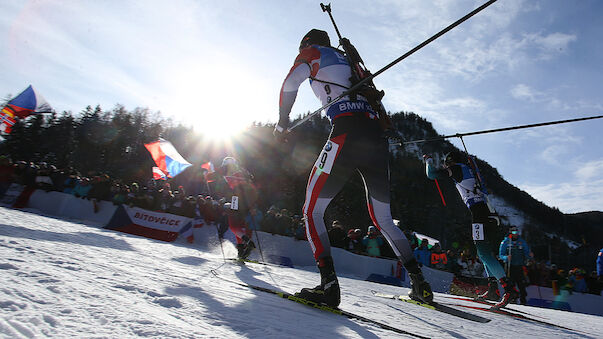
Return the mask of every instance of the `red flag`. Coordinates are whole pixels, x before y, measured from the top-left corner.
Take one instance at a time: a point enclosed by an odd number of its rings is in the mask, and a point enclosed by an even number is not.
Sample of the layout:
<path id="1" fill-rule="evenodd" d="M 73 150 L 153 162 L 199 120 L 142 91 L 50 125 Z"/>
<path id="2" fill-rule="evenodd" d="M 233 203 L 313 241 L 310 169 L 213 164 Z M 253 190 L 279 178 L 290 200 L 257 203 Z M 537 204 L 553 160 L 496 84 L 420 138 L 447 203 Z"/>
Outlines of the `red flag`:
<path id="1" fill-rule="evenodd" d="M 215 181 L 215 177 L 212 175 L 209 174 L 214 173 L 215 173 L 215 169 L 213 163 L 210 161 L 207 162 L 201 165 L 201 168 L 205 169 L 207 172 L 204 174 L 206 182 L 213 182 Z"/>
<path id="2" fill-rule="evenodd" d="M 201 169 L 202 168 L 206 169 L 209 173 L 215 172 L 214 166 L 212 162 L 210 161 L 201 165 Z"/>

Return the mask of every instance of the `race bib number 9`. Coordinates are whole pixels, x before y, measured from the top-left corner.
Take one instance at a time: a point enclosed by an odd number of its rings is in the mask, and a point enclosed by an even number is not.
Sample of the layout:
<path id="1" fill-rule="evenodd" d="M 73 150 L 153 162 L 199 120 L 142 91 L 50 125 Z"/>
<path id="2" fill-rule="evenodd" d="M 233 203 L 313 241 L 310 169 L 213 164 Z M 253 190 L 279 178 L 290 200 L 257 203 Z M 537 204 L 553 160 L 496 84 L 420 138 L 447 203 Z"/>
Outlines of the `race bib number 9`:
<path id="1" fill-rule="evenodd" d="M 230 206 L 232 210 L 238 210 L 238 196 L 234 196 L 233 194 L 231 201 L 231 206 Z"/>
<path id="2" fill-rule="evenodd" d="M 339 146 L 338 144 L 333 142 L 334 141 L 329 140 L 325 145 L 314 166 L 316 167 L 324 173 L 330 174 L 336 157 Z"/>
<path id="3" fill-rule="evenodd" d="M 472 224 L 472 234 L 473 240 L 484 240 L 484 229 L 483 224 L 479 223 L 476 223 Z"/>

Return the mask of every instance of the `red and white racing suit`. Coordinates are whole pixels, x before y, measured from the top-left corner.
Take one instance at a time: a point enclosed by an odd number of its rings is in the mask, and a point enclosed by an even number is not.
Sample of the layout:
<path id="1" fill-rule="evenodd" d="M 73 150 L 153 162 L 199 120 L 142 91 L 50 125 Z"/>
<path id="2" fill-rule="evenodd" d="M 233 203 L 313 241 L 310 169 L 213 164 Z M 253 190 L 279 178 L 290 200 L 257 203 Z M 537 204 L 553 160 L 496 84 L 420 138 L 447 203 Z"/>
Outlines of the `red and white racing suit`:
<path id="1" fill-rule="evenodd" d="M 330 255 L 330 245 L 324 219 L 324 212 L 331 201 L 355 172 L 360 174 L 364 182 L 369 213 L 374 225 L 378 227 L 391 246 L 398 258 L 404 263 L 413 259 L 411 248 L 404 234 L 393 222 L 390 209 L 388 146 L 387 139 L 383 138 L 377 115 L 364 97 L 358 94 L 356 102 L 346 96 L 328 108 L 326 113 L 332 124 L 330 136 L 317 159 L 309 177 L 303 210 L 307 236 L 316 260 Z M 313 45 L 301 50 L 283 84 L 280 94 L 280 115 L 279 126 L 284 127 L 288 126 L 290 112 L 296 97 L 298 89 L 302 82 L 309 78 L 312 89 L 323 105 L 328 103 L 351 87 L 351 68 L 342 52 L 332 47 Z"/>

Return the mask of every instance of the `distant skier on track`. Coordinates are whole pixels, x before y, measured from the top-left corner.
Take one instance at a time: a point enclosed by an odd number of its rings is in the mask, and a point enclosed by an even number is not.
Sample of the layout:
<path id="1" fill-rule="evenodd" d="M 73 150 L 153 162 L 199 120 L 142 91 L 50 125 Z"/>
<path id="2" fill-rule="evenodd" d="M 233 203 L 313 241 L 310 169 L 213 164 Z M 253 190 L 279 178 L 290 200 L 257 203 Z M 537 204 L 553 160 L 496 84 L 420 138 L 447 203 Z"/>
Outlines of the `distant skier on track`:
<path id="1" fill-rule="evenodd" d="M 252 182 L 251 174 L 245 169 L 241 167 L 236 159 L 232 157 L 225 157 L 218 171 L 222 176 L 226 185 L 223 195 L 231 201 L 227 205 L 228 222 L 230 230 L 235 234 L 239 259 L 246 259 L 255 247 L 255 243 L 251 239 L 252 233 L 251 229 L 245 220 L 251 209 L 255 208 L 257 200 L 257 192 Z"/>
<path id="2" fill-rule="evenodd" d="M 433 159 L 428 155 L 423 156 L 426 166 L 426 174 L 431 180 L 451 177 L 463 201 L 469 209 L 472 215 L 472 235 L 478 255 L 484 266 L 489 277 L 489 287 L 487 292 L 477 298 L 496 301 L 500 298 L 497 281 L 500 282 L 505 291 L 503 297 L 494 307 L 501 308 L 505 306 L 511 301 L 518 298 L 519 294 L 513 283 L 506 276 L 504 269 L 497 259 L 494 252 L 499 246 L 499 220 L 497 214 L 491 211 L 487 203 L 487 198 L 480 188 L 473 172 L 469 166 L 463 163 L 462 156 L 454 151 L 445 155 L 444 168 L 437 169 L 433 164 Z"/>
<path id="3" fill-rule="evenodd" d="M 379 229 L 409 273 L 412 287 L 411 298 L 430 303 L 434 299 L 430 285 L 425 280 L 404 234 L 393 222 L 390 209 L 389 168 L 388 140 L 383 134 L 392 132 L 381 127 L 378 110 L 383 107 L 372 107 L 363 91 L 359 91 L 353 95 L 345 96 L 329 107 L 326 113 L 332 124 L 331 133 L 310 174 L 306 192 L 306 199 L 303 209 L 307 236 L 321 275 L 321 284 L 314 288 L 304 288 L 297 295 L 302 298 L 334 307 L 340 304 L 340 290 L 330 251 L 330 245 L 324 219 L 324 212 L 331 201 L 353 174 L 359 172 L 364 182 L 369 212 L 374 225 Z M 312 89 L 323 105 L 342 94 L 352 86 L 352 69 L 346 53 L 331 46 L 328 34 L 324 31 L 313 29 L 303 37 L 295 62 L 284 82 L 280 94 L 279 121 L 274 131 L 276 139 L 285 139 L 289 122 L 289 115 L 301 83 L 309 78 Z"/>

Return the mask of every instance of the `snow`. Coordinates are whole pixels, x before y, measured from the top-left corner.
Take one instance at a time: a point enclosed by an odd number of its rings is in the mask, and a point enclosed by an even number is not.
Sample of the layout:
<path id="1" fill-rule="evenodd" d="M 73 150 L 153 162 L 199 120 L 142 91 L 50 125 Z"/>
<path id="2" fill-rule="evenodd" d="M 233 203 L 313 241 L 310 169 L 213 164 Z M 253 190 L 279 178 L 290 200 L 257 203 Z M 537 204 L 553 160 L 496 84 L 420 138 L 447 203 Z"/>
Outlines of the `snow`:
<path id="1" fill-rule="evenodd" d="M 510 226 L 517 226 L 521 231 L 527 223 L 528 217 L 521 211 L 513 207 L 504 200 L 504 199 L 493 194 L 491 194 L 488 196 L 493 208 L 502 218 L 503 223 Z"/>
<path id="2" fill-rule="evenodd" d="M 227 282 L 212 276 L 211 269 L 229 279 L 293 292 L 304 287 L 316 285 L 319 278 L 314 267 L 289 267 L 225 263 L 218 242 L 210 236 L 195 244 L 167 243 L 102 229 L 97 225 L 52 218 L 29 211 L 0 208 L 0 338 L 71 337 L 120 338 L 313 338 L 321 337 L 370 338 L 400 337 L 400 335 L 372 325 L 331 314 Z M 603 332 L 603 322 L 600 316 L 513 305 L 513 309 L 524 311 L 539 319 L 581 331 L 568 330 L 476 310 L 470 312 L 492 319 L 491 323 L 483 324 L 461 319 L 414 305 L 372 296 L 371 290 L 400 294 L 408 293 L 407 288 L 376 284 L 341 275 L 342 308 L 408 331 L 435 338 L 483 338 L 488 337 L 511 338 L 598 338 Z M 225 243 L 224 250 L 227 258 L 235 255 L 233 244 Z M 441 294 L 436 293 L 436 300 L 448 302 Z M 269 247 L 269 240 L 263 237 L 265 247 Z"/>

